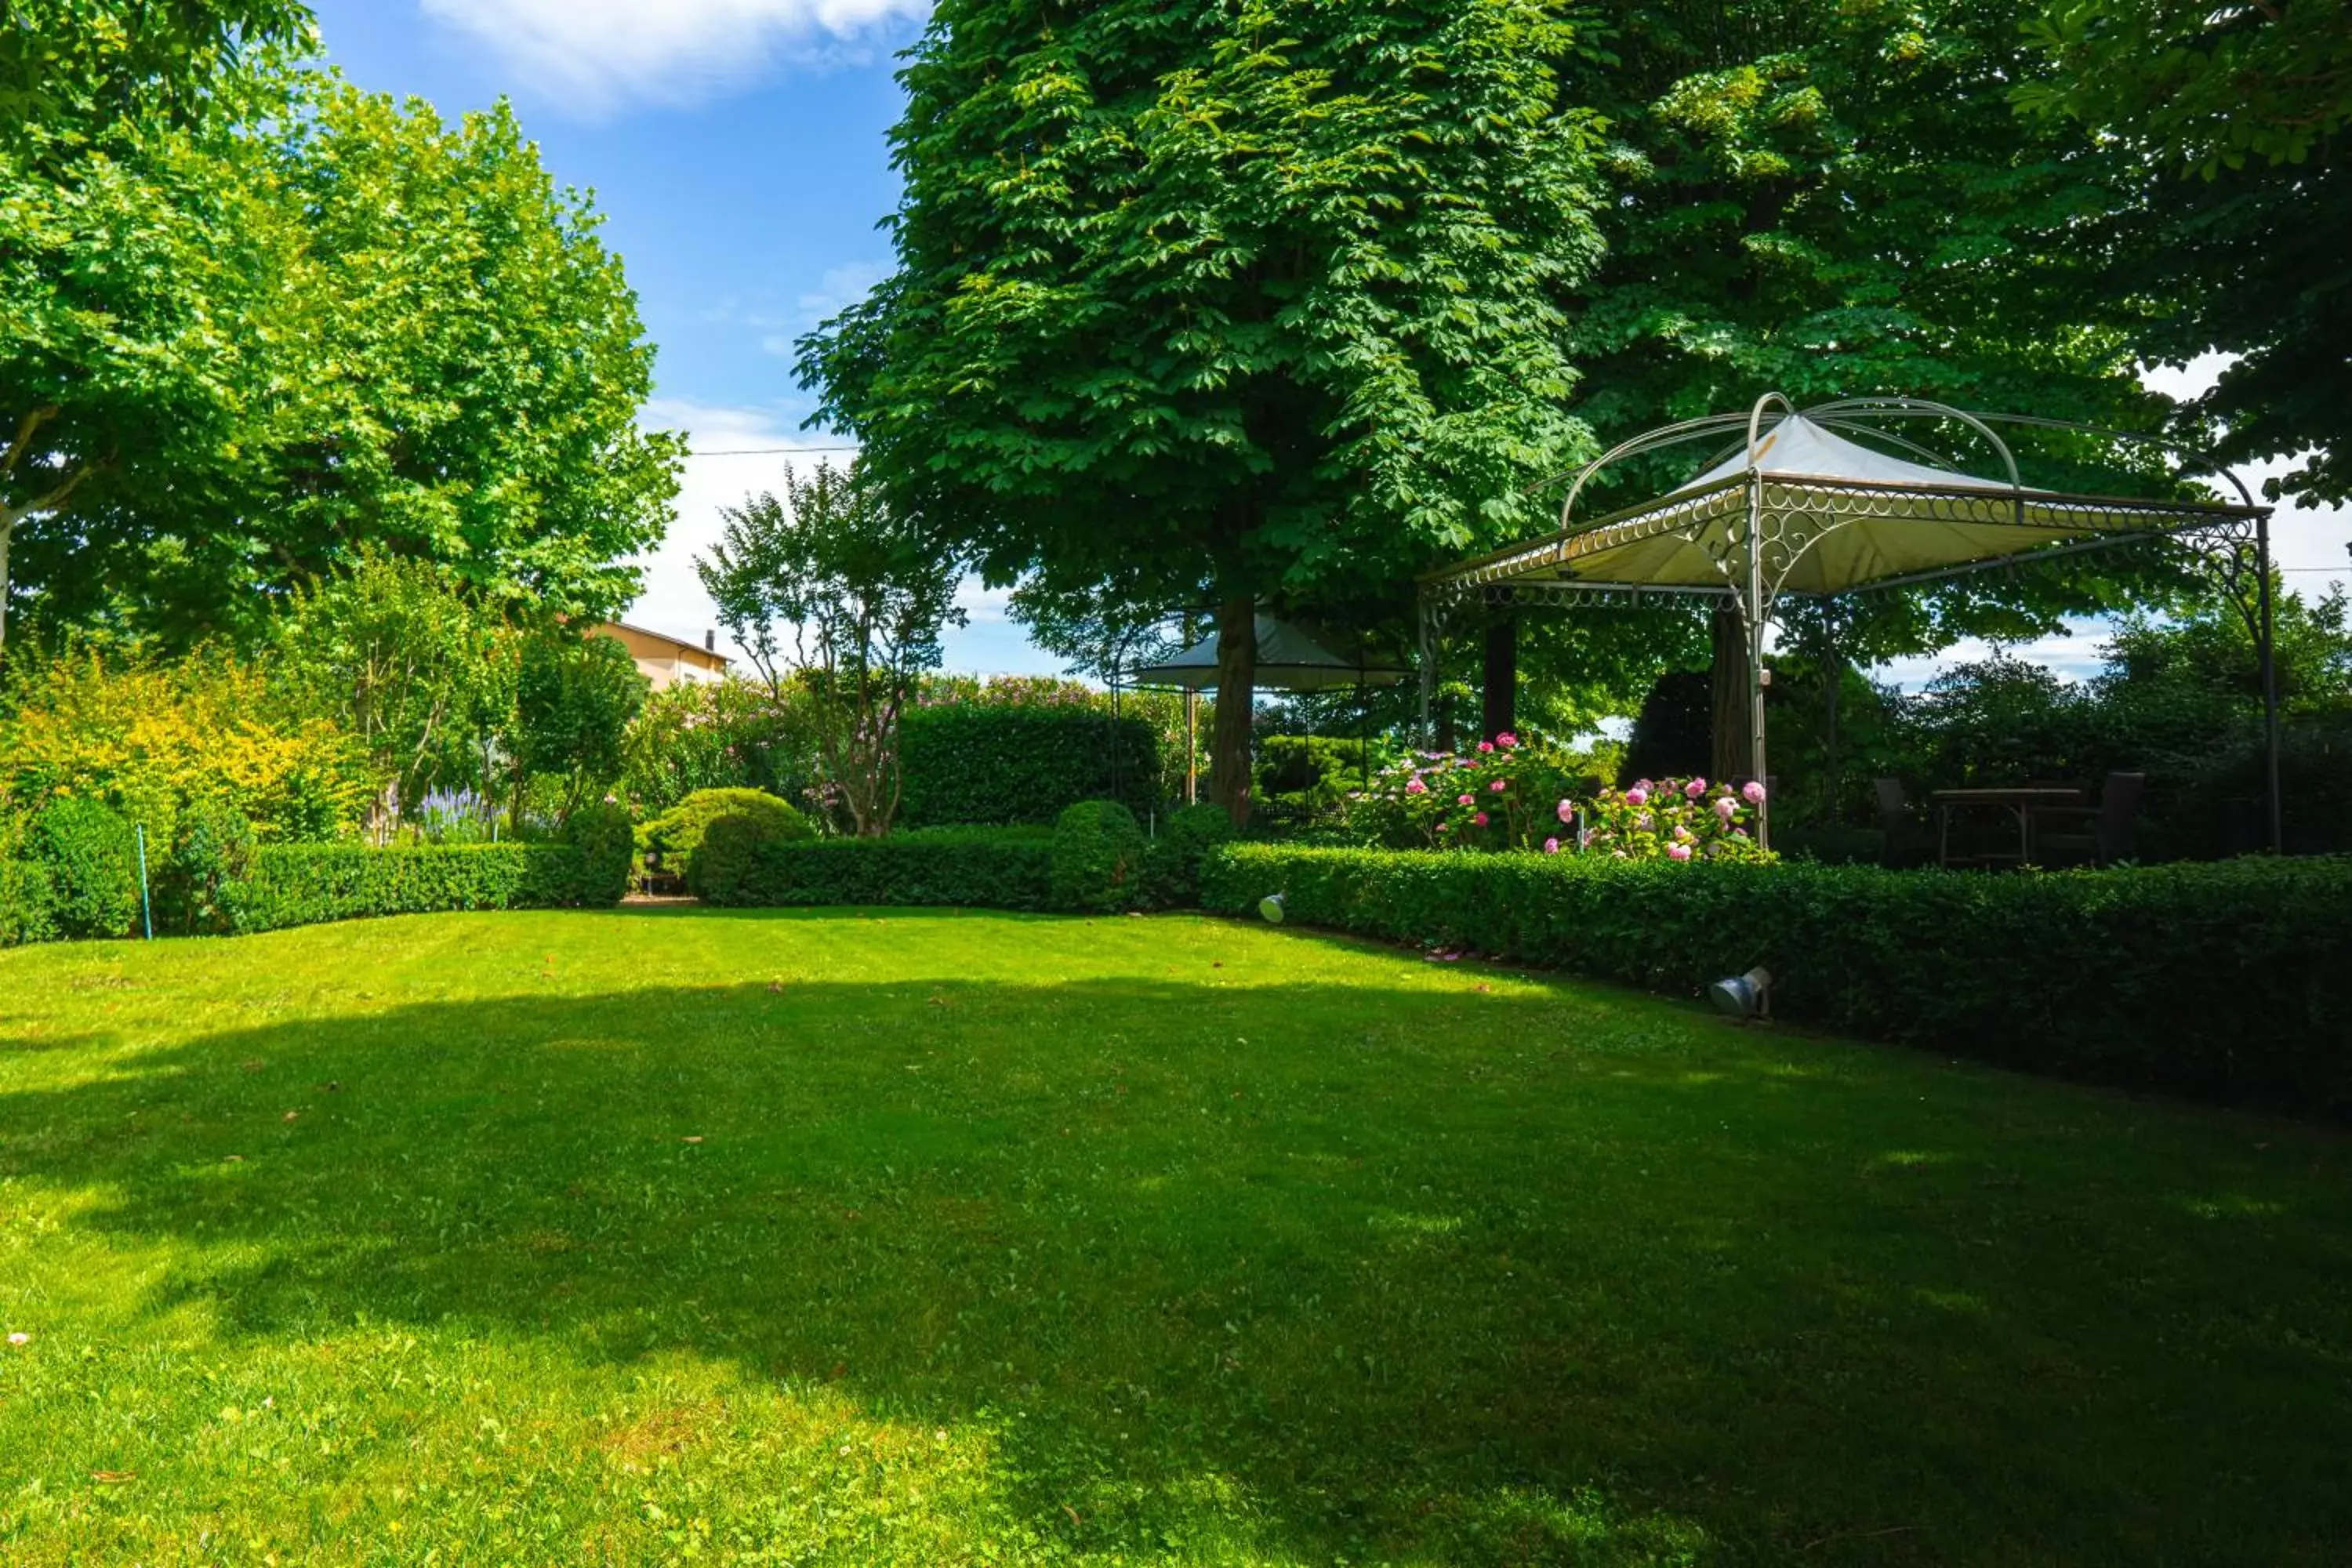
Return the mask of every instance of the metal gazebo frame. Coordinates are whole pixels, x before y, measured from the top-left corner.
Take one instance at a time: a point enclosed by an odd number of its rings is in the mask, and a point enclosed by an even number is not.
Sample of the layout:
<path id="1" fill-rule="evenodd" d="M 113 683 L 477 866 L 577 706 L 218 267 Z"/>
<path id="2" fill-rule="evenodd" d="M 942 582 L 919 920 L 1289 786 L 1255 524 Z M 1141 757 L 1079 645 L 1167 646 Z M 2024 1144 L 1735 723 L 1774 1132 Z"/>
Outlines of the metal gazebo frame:
<path id="1" fill-rule="evenodd" d="M 1556 531 L 1425 574 L 1420 581 L 1422 723 L 1428 735 L 1436 639 L 1449 613 L 1466 605 L 1566 608 L 1694 596 L 1733 603 L 1748 640 L 1752 777 L 1766 778 L 1764 633 L 1781 600 L 1892 589 L 2158 538 L 2175 539 L 2195 549 L 2243 617 L 2258 649 L 2263 690 L 2269 847 L 2283 847 L 2268 509 L 2213 456 L 2168 438 L 2035 416 L 1974 412 L 1927 400 L 1884 397 L 1838 400 L 1801 410 L 1777 391 L 1761 396 L 1748 412 L 1687 420 L 1636 436 L 1574 471 Z M 2151 446 L 2189 461 L 2181 475 L 2209 470 L 2235 487 L 2241 502 L 2162 500 L 2051 491 L 2023 485 L 2014 454 L 1994 425 L 2040 428 Z M 1587 482 L 1607 466 L 1652 451 L 1742 433 L 1702 478 L 1656 498 L 1579 523 L 1573 510 Z M 2000 459 L 2004 479 L 1979 479 L 1885 424 L 1909 419 L 1956 421 L 1983 437 Z M 1871 460 L 1842 474 L 1768 468 L 1764 458 L 1783 430 L 1830 434 L 1831 444 Z M 1925 460 L 1925 466 L 1844 441 L 1834 433 L 1850 431 Z M 1534 487 L 1543 489 L 1571 479 L 1566 471 Z M 1769 834 L 1768 801 L 1759 837 Z"/>

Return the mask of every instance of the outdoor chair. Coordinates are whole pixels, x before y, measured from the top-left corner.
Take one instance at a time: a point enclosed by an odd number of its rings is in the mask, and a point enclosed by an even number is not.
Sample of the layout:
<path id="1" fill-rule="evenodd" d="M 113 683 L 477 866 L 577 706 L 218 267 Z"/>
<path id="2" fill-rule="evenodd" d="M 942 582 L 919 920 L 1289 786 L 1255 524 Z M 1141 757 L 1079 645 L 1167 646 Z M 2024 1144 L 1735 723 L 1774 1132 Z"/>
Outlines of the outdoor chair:
<path id="1" fill-rule="evenodd" d="M 1892 777 L 1880 777 L 1874 782 L 1882 837 L 1881 864 L 1890 868 L 1900 868 L 1923 863 L 1928 857 L 1930 847 L 1925 833 L 1907 799 L 1902 781 Z"/>
<path id="2" fill-rule="evenodd" d="M 2096 805 L 2034 807 L 2031 813 L 2034 857 L 2039 863 L 2109 865 L 2134 858 L 2137 811 L 2146 776 L 2143 773 L 2109 773 Z"/>

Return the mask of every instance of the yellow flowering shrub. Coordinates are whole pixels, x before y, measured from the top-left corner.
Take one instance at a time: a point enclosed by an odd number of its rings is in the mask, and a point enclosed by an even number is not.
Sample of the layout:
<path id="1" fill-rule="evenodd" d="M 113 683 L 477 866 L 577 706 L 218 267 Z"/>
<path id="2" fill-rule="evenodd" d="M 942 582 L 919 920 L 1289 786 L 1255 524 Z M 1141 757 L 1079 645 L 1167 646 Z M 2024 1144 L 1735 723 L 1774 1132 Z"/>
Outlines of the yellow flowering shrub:
<path id="1" fill-rule="evenodd" d="M 363 754 L 350 736 L 330 720 L 292 713 L 274 699 L 263 672 L 222 652 L 201 651 L 177 662 L 113 658 L 85 650 L 52 659 L 16 681 L 0 715 L 0 800 L 27 811 L 61 795 L 102 800 L 146 827 L 151 843 L 171 844 L 182 812 L 192 800 L 221 800 L 248 817 L 264 842 L 330 839 L 354 830 L 372 791 Z"/>

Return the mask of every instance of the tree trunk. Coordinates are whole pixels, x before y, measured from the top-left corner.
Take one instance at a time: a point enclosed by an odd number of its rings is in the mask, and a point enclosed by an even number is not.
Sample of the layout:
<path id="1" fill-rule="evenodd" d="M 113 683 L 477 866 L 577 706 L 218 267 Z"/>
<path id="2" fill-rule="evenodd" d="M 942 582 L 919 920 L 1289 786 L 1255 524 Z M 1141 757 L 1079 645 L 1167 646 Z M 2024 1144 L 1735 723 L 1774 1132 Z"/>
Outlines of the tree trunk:
<path id="1" fill-rule="evenodd" d="M 1256 607 L 1254 598 L 1243 597 L 1223 600 L 1218 612 L 1218 698 L 1213 707 L 1211 748 L 1211 796 L 1215 803 L 1224 807 L 1236 828 L 1246 824 L 1251 811 L 1252 724 L 1256 653 L 1255 620 Z"/>
<path id="2" fill-rule="evenodd" d="M 1500 734 L 1515 731 L 1517 620 L 1514 613 L 1489 625 L 1485 631 L 1482 692 L 1482 738 L 1491 742 Z"/>
<path id="3" fill-rule="evenodd" d="M 1713 654 L 1711 692 L 1711 774 L 1715 780 L 1727 782 L 1745 777 L 1752 764 L 1752 745 L 1748 635 L 1737 607 L 1727 603 L 1717 607 L 1709 622 Z"/>

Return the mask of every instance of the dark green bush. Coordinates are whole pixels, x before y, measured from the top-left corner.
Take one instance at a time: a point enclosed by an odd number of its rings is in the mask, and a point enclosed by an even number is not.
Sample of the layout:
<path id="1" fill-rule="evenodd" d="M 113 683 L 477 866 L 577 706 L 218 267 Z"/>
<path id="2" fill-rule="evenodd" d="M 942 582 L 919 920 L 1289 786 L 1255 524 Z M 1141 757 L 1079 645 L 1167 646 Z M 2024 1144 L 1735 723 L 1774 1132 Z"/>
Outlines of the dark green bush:
<path id="1" fill-rule="evenodd" d="M 1210 850 L 1238 837 L 1225 808 L 1205 802 L 1179 808 L 1162 820 L 1158 835 L 1146 850 L 1142 883 L 1143 902 L 1154 908 L 1190 908 L 1198 903 L 1201 860 Z"/>
<path id="2" fill-rule="evenodd" d="M 1118 799 L 1138 814 L 1154 808 L 1158 777 L 1157 738 L 1151 726 L 1135 718 L 1118 719 L 1077 706 L 1033 707 L 951 705 L 912 709 L 900 721 L 900 753 L 904 783 L 898 823 L 906 828 L 953 825 L 1047 825 L 1076 802 L 1097 798 Z"/>
<path id="3" fill-rule="evenodd" d="M 710 904 L 736 907 L 856 905 L 955 905 L 1030 910 L 1049 908 L 1053 838 L 1035 830 L 962 827 L 908 830 L 879 839 L 835 838 L 752 843 L 739 858 L 730 855 L 722 862 L 723 873 L 709 879 L 702 897 Z"/>
<path id="4" fill-rule="evenodd" d="M 1066 809 L 1056 821 L 1052 838 L 1050 894 L 1055 908 L 1091 912 L 1109 912 L 1134 907 L 1140 900 L 1146 838 L 1133 813 L 1115 801 L 1098 800 L 1077 803 Z"/>
<path id="5" fill-rule="evenodd" d="M 696 791 L 671 808 L 636 828 L 636 846 L 646 854 L 649 867 L 657 859 L 660 869 L 681 877 L 690 891 L 697 889 L 696 858 L 710 824 L 725 816 L 759 823 L 766 837 L 780 840 L 814 838 L 816 830 L 803 815 L 782 798 L 754 789 L 721 788 Z"/>
<path id="6" fill-rule="evenodd" d="M 618 805 L 595 803 L 577 808 L 562 826 L 562 840 L 578 849 L 580 859 L 580 880 L 577 890 L 578 902 L 590 906 L 610 906 L 618 903 L 627 891 L 635 852 L 634 828 L 628 812 Z"/>
<path id="7" fill-rule="evenodd" d="M 422 846 L 382 849 L 353 843 L 267 846 L 256 852 L 249 878 L 224 888 L 222 900 L 233 930 L 247 932 L 356 918 L 450 910 L 558 907 L 582 901 L 584 876 L 583 851 L 571 844 L 512 843 Z"/>
<path id="8" fill-rule="evenodd" d="M 24 817 L 0 810 L 0 947 L 47 940 L 55 934 L 51 915 L 51 896 L 47 868 L 29 858 L 29 825 Z"/>
<path id="9" fill-rule="evenodd" d="M 219 799 L 193 800 L 178 819 L 171 852 L 155 880 L 157 925 L 174 933 L 194 934 L 223 931 L 230 928 L 222 889 L 249 876 L 256 847 L 254 826 L 234 804 Z"/>
<path id="10" fill-rule="evenodd" d="M 2084 872 L 1993 876 L 1790 863 L 1689 865 L 1527 854 L 1480 856 L 1238 845 L 1212 853 L 1202 866 L 1203 907 L 1237 914 L 1279 890 L 1292 920 L 1394 940 L 1476 950 L 1689 995 L 1717 978 L 1761 963 L 1775 974 L 1775 1015 L 2011 1065 L 2233 1102 L 2261 1102 L 2337 1115 L 2352 1113 L 2352 858 L 2244 859 Z"/>
<path id="11" fill-rule="evenodd" d="M 34 817 L 28 839 L 29 857 L 47 873 L 50 918 L 58 935 L 68 938 L 104 938 L 129 935 L 138 927 L 140 909 L 138 851 L 131 825 L 110 807 L 92 800 L 68 798 L 53 802 Z"/>

